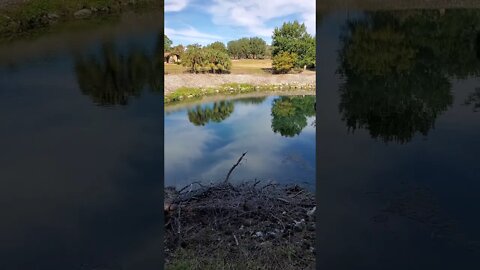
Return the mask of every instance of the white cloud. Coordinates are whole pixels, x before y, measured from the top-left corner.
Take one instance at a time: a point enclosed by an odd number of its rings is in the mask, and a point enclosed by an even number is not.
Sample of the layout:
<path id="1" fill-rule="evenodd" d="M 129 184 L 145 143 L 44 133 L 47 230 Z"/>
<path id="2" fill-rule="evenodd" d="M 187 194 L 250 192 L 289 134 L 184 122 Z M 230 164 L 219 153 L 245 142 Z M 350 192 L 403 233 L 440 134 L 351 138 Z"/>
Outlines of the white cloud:
<path id="1" fill-rule="evenodd" d="M 165 34 L 172 40 L 176 42 L 182 41 L 186 41 L 188 43 L 198 43 L 204 45 L 208 44 L 215 41 L 220 41 L 224 39 L 220 36 L 210 34 L 201 32 L 190 26 L 190 27 L 182 29 L 174 29 L 165 27 Z"/>
<path id="2" fill-rule="evenodd" d="M 222 25 L 226 25 L 244 27 L 253 34 L 266 37 L 270 37 L 272 33 L 273 29 L 265 24 L 270 20 L 292 15 L 300 15 L 299 20 L 305 23 L 308 32 L 315 35 L 315 0 L 296 0 L 298 1 L 284 0 L 267 1 L 249 0 L 240 1 L 234 0 L 213 0 L 213 3 L 208 10 L 211 15 L 215 24 Z"/>
<path id="3" fill-rule="evenodd" d="M 165 4 L 164 9 L 165 12 L 177 12 L 183 10 L 188 4 L 188 0 L 165 0 Z"/>

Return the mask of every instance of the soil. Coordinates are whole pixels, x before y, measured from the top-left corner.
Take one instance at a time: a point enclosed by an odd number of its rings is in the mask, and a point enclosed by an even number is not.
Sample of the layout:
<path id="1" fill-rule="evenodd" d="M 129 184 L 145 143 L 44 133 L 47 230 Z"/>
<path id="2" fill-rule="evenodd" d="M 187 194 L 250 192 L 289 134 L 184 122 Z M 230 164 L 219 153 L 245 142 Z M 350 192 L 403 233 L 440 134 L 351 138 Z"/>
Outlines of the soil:
<path id="1" fill-rule="evenodd" d="M 215 87 L 227 83 L 246 83 L 254 85 L 290 84 L 311 85 L 314 89 L 315 85 L 316 76 L 314 72 L 307 72 L 309 73 L 291 74 L 265 75 L 245 74 L 169 74 L 164 76 L 164 93 L 167 94 L 181 87 L 193 87 L 197 88 L 204 87 Z"/>

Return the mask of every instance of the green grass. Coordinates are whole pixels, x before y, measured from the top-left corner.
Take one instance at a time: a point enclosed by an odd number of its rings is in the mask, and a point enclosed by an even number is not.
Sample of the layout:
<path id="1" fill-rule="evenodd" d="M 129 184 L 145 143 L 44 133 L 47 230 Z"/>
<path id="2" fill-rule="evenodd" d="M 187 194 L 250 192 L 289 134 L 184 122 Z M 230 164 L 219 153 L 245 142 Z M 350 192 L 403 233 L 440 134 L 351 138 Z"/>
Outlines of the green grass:
<path id="1" fill-rule="evenodd" d="M 236 74 L 270 74 L 272 65 L 271 64 L 271 59 L 242 59 L 240 60 L 232 60 L 232 66 L 231 73 Z"/>
<path id="2" fill-rule="evenodd" d="M 177 74 L 184 73 L 187 69 L 181 65 L 179 64 L 165 64 L 164 62 L 164 73 L 167 74 Z"/>
<path id="3" fill-rule="evenodd" d="M 165 96 L 164 103 L 165 105 L 191 100 L 199 99 L 206 96 L 219 95 L 233 95 L 249 93 L 253 92 L 276 91 L 288 90 L 295 89 L 308 89 L 306 86 L 298 85 L 281 84 L 277 85 L 266 85 L 256 86 L 251 84 L 243 83 L 228 83 L 222 85 L 218 87 L 206 87 L 202 88 L 186 87 L 182 87 L 166 95 Z"/>

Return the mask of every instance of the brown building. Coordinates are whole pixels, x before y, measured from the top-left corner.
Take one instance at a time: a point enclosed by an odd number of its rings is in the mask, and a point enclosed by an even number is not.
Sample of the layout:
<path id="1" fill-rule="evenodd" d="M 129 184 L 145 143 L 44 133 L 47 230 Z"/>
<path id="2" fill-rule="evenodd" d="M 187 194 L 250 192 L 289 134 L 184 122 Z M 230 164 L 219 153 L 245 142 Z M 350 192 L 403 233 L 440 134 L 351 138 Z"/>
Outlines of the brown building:
<path id="1" fill-rule="evenodd" d="M 180 56 L 178 54 L 167 52 L 165 52 L 164 55 L 164 63 L 168 63 L 172 64 L 175 63 L 179 63 L 180 61 Z"/>

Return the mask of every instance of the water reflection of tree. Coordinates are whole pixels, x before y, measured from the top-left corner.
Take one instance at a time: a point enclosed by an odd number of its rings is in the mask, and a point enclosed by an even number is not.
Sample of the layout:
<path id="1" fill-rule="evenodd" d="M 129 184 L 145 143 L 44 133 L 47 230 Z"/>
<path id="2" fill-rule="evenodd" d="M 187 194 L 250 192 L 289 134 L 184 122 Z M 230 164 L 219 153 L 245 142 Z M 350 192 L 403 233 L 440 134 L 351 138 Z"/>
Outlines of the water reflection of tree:
<path id="1" fill-rule="evenodd" d="M 219 102 L 215 102 L 212 107 L 209 106 L 203 107 L 199 105 L 194 109 L 188 111 L 188 115 L 189 121 L 193 124 L 197 126 L 203 126 L 208 123 L 212 121 L 218 123 L 226 119 L 233 113 L 234 109 L 234 103 L 231 101 L 221 101 Z"/>
<path id="2" fill-rule="evenodd" d="M 293 137 L 300 134 L 303 129 L 307 126 L 307 117 L 315 116 L 316 112 L 314 107 L 315 101 L 315 96 L 306 96 L 304 97 L 281 97 L 274 100 L 273 103 L 271 112 L 272 118 L 272 129 L 275 133 L 279 133 L 283 136 L 288 137 Z"/>
<path id="3" fill-rule="evenodd" d="M 342 38 L 343 47 L 339 54 L 341 63 L 339 70 L 345 81 L 340 90 L 341 94 L 340 111 L 348 129 L 367 128 L 372 136 L 386 141 L 409 142 L 417 132 L 426 135 L 434 125 L 435 119 L 451 105 L 452 99 L 450 77 L 463 78 L 480 75 L 480 60 L 477 56 L 476 40 L 480 25 L 480 10 L 447 10 L 443 15 L 436 11 L 370 12 L 360 20 L 348 22 L 346 30 Z"/>
<path id="4" fill-rule="evenodd" d="M 251 104 L 259 104 L 263 103 L 266 99 L 266 97 L 245 97 L 247 98 L 242 98 L 235 100 L 236 103 Z"/>
<path id="5" fill-rule="evenodd" d="M 156 50 L 152 58 L 143 48 L 133 48 L 123 53 L 118 51 L 113 42 L 107 42 L 103 44 L 99 54 L 85 55 L 78 54 L 74 56 L 75 64 L 75 70 L 79 86 L 83 94 L 90 96 L 95 103 L 102 106 L 109 105 L 126 105 L 131 97 L 139 96 L 144 89 L 148 88 L 152 91 L 156 92 L 161 91 L 163 83 L 163 74 L 161 71 L 162 58 Z"/>

